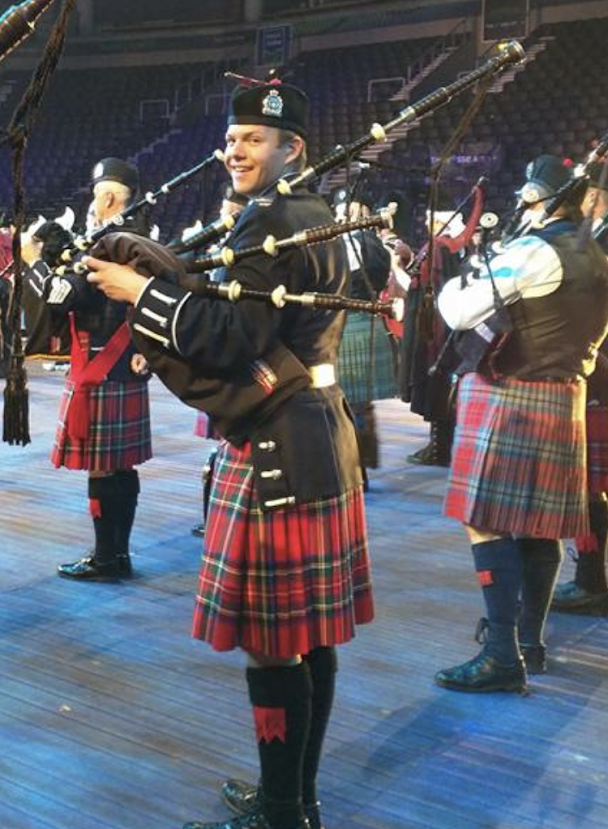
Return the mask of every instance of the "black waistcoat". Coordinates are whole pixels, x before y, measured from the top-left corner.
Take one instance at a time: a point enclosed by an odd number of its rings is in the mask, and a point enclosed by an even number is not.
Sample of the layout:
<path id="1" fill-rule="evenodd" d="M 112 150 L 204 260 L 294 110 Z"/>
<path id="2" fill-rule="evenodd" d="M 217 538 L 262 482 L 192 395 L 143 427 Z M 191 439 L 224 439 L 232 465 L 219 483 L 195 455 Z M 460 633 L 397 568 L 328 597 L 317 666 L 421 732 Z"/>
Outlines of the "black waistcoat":
<path id="1" fill-rule="evenodd" d="M 559 257 L 563 270 L 562 281 L 558 289 L 545 297 L 524 298 L 508 307 L 514 326 L 513 334 L 497 361 L 497 367 L 501 374 L 527 380 L 540 380 L 546 378 L 567 378 L 581 375 L 587 377 L 594 369 L 597 349 L 608 332 L 608 261 L 600 246 L 593 240 L 580 241 L 577 225 L 565 220 L 560 220 L 535 233 L 551 245 Z"/>

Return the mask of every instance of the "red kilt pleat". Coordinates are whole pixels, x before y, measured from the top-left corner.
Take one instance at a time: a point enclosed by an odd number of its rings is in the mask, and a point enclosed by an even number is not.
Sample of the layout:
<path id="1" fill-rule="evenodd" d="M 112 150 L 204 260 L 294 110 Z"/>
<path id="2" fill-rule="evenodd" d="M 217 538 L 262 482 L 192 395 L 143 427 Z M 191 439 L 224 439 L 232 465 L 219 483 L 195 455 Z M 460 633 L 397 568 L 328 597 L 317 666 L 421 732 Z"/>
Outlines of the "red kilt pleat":
<path id="1" fill-rule="evenodd" d="M 149 404 L 147 383 L 139 381 L 127 382 L 106 381 L 91 389 L 89 399 L 90 424 L 88 437 L 85 441 L 68 436 L 66 425 L 66 414 L 75 389 L 73 383 L 68 377 L 61 401 L 59 417 L 51 459 L 54 466 L 93 471 L 111 471 L 130 468 L 152 458 Z"/>
<path id="2" fill-rule="evenodd" d="M 587 468 L 589 493 L 598 494 L 608 491 L 608 406 L 587 406 L 586 413 L 587 439 Z"/>
<path id="3" fill-rule="evenodd" d="M 354 636 L 355 625 L 372 621 L 373 608 L 363 497 L 360 489 L 336 497 L 266 512 L 260 510 L 249 458 L 249 445 L 240 450 L 223 441 L 216 459 L 193 624 L 193 636 L 206 641 L 219 651 L 240 648 L 273 656 L 288 657 L 309 652 L 313 648 L 346 642 Z"/>
<path id="4" fill-rule="evenodd" d="M 585 383 L 526 382 L 508 378 L 500 381 L 490 381 L 475 373 L 462 378 L 459 388 L 457 422 L 448 487 L 444 507 L 445 514 L 478 528 L 519 535 L 557 539 L 579 536 L 588 533 L 586 462 L 585 457 L 585 410 L 586 388 Z"/>

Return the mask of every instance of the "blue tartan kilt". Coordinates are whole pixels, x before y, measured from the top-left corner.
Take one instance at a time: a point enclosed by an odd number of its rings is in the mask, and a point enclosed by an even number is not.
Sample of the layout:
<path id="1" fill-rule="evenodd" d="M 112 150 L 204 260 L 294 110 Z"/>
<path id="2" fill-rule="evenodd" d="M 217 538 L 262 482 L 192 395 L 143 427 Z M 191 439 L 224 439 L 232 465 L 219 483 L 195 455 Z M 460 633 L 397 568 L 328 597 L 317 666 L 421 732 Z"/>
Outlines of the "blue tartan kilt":
<path id="1" fill-rule="evenodd" d="M 193 623 L 193 637 L 207 641 L 219 652 L 240 647 L 248 651 L 283 657 L 304 654 L 317 647 L 348 642 L 355 634 L 355 625 L 369 622 L 374 617 L 363 496 L 361 488 L 333 497 L 270 511 L 261 511 L 254 483 L 249 444 L 239 449 L 224 441 L 219 447 L 214 467 L 204 545 Z"/>
<path id="2" fill-rule="evenodd" d="M 397 396 L 396 365 L 389 334 L 382 321 L 369 314 L 357 312 L 348 314 L 338 355 L 337 370 L 338 381 L 351 405 Z"/>
<path id="3" fill-rule="evenodd" d="M 105 381 L 91 389 L 89 395 L 89 434 L 85 440 L 70 437 L 67 431 L 66 420 L 67 411 L 74 393 L 74 384 L 68 377 L 60 404 L 59 418 L 51 458 L 53 466 L 94 471 L 113 471 L 131 468 L 151 458 L 152 454 L 148 387 L 146 382 L 140 380 L 123 382 Z"/>
<path id="4" fill-rule="evenodd" d="M 462 377 L 458 391 L 457 420 L 448 485 L 444 506 L 444 513 L 474 527 L 500 533 L 556 539 L 585 535 L 588 531 L 585 410 L 586 386 L 583 381 L 566 383 L 521 381 L 509 378 L 494 382 L 475 373 Z"/>

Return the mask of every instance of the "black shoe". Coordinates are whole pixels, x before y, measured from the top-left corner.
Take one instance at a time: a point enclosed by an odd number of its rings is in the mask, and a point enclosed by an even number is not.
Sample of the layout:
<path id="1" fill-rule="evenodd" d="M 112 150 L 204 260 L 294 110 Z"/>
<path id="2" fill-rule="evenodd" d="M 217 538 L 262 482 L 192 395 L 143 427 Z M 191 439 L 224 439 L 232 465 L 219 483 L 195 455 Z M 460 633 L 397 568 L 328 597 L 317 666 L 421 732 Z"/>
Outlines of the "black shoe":
<path id="1" fill-rule="evenodd" d="M 67 578 L 83 580 L 110 580 L 115 579 L 123 575 L 120 563 L 116 560 L 107 564 L 97 562 L 94 555 L 90 555 L 72 563 L 58 565 L 57 570 L 59 576 Z"/>
<path id="2" fill-rule="evenodd" d="M 429 444 L 416 452 L 406 457 L 407 462 L 419 465 L 424 465 L 446 467 L 450 467 L 450 460 L 449 453 L 438 449 L 433 443 Z"/>
<path id="3" fill-rule="evenodd" d="M 596 593 L 589 592 L 572 581 L 556 585 L 551 604 L 551 609 L 560 612 L 568 612 L 586 615 L 604 615 L 608 613 L 608 592 L 604 591 Z"/>
<path id="4" fill-rule="evenodd" d="M 221 796 L 228 807 L 237 814 L 244 814 L 258 807 L 261 791 L 259 787 L 249 782 L 238 779 L 229 779 L 221 785 Z M 320 802 L 312 804 L 304 804 L 304 811 L 310 825 L 310 829 L 324 829 L 320 814 Z"/>
<path id="5" fill-rule="evenodd" d="M 520 650 L 524 660 L 527 674 L 534 675 L 545 674 L 547 671 L 546 647 L 542 645 L 532 645 L 520 644 Z"/>
<path id="6" fill-rule="evenodd" d="M 522 693 L 527 692 L 526 672 L 523 658 L 509 665 L 500 664 L 495 658 L 482 651 L 474 658 L 463 664 L 442 670 L 435 675 L 435 682 L 446 689 L 468 692 L 479 692 L 512 691 Z"/>
<path id="7" fill-rule="evenodd" d="M 121 577 L 126 578 L 130 578 L 133 574 L 133 570 L 132 563 L 129 553 L 117 555 L 116 560 L 119 569 L 119 573 Z"/>
<path id="8" fill-rule="evenodd" d="M 205 533 L 205 524 L 201 523 L 193 526 L 191 530 L 191 534 L 196 537 L 204 537 Z"/>
<path id="9" fill-rule="evenodd" d="M 257 807 L 247 813 L 233 818 L 225 822 L 218 822 L 204 823 L 196 821 L 185 824 L 182 829 L 310 829 L 310 825 L 306 817 L 296 825 L 288 827 L 273 827 L 269 822 L 260 808 Z"/>

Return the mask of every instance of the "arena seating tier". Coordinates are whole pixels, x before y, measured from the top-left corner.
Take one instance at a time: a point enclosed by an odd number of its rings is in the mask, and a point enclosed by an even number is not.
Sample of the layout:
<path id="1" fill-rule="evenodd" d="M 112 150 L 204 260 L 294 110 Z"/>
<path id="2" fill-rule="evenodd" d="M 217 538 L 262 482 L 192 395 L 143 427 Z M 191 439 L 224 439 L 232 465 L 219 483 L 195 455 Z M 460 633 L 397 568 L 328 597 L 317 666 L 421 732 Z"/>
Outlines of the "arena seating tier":
<path id="1" fill-rule="evenodd" d="M 145 189 L 153 189 L 223 146 L 224 120 L 220 105 L 224 88 L 207 90 L 216 95 L 207 115 L 204 94 L 185 125 L 175 126 L 161 118 L 140 119 L 140 101 L 155 99 L 174 101 L 177 89 L 206 66 L 187 65 L 56 73 L 28 150 L 27 167 L 29 202 L 33 212 L 63 208 L 66 202 L 82 210 L 89 196 L 87 188 L 91 166 L 100 157 L 113 154 L 137 159 Z M 513 202 L 513 191 L 522 178 L 527 161 L 544 151 L 583 160 L 592 140 L 606 132 L 608 119 L 608 19 L 594 20 L 548 26 L 535 32 L 531 41 L 546 43 L 546 48 L 499 93 L 490 93 L 458 149 L 457 159 L 446 168 L 447 184 L 455 199 L 471 187 L 481 171 L 489 175 L 487 207 L 501 214 Z M 432 43 L 429 39 L 405 42 L 393 42 L 312 52 L 296 57 L 283 79 L 300 84 L 310 93 L 311 109 L 309 156 L 315 162 L 339 143 L 347 143 L 367 133 L 373 122 L 386 123 L 406 102 L 386 99 L 367 102 L 369 80 L 403 76 Z M 379 157 L 384 169 L 373 167 L 372 184 L 378 195 L 388 188 L 403 188 L 413 201 L 423 203 L 428 187 L 428 170 L 459 123 L 472 95 L 468 92 L 428 116 Z M 210 221 L 218 202 L 218 188 L 227 176 L 219 164 L 174 196 L 158 203 L 152 219 L 161 226 L 163 239 L 168 239 L 199 218 Z M 0 182 L 0 204 L 9 203 L 12 185 L 6 176 Z M 12 109 L 10 101 L 3 105 L 2 117 Z"/>

